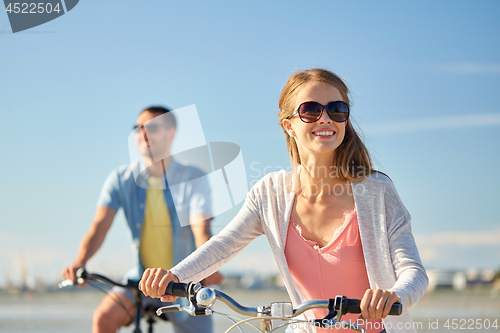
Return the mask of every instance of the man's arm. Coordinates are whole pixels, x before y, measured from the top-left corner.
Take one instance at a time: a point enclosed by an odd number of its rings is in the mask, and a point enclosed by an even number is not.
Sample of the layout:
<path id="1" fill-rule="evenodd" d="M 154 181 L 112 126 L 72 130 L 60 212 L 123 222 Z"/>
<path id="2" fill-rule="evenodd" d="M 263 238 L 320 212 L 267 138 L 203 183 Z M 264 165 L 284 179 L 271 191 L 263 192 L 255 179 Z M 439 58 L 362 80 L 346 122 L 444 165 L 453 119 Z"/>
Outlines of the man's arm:
<path id="1" fill-rule="evenodd" d="M 197 214 L 193 214 L 190 218 L 190 223 L 192 231 L 194 236 L 196 248 L 200 247 L 206 242 L 210 239 L 211 235 L 210 225 L 212 220 L 207 213 L 201 213 Z M 222 283 L 223 277 L 220 273 L 216 272 L 203 280 L 202 283 L 207 286 L 214 284 L 219 285 Z"/>
<path id="2" fill-rule="evenodd" d="M 72 281 L 76 281 L 76 270 L 81 267 L 84 267 L 89 259 L 95 254 L 102 244 L 116 214 L 116 210 L 112 208 L 104 206 L 98 206 L 94 219 L 89 230 L 82 240 L 76 259 L 72 264 L 62 270 L 61 273 L 64 279 L 68 279 Z"/>

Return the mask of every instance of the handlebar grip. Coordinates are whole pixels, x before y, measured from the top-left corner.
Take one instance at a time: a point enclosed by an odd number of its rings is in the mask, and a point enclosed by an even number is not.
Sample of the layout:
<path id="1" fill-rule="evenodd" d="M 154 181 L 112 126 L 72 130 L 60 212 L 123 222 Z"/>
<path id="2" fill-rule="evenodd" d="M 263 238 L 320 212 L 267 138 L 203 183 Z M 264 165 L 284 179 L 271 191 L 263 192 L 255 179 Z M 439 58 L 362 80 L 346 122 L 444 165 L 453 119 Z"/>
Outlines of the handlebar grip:
<path id="1" fill-rule="evenodd" d="M 345 307 L 344 308 L 343 315 L 347 313 L 361 313 L 360 304 L 361 300 L 357 299 L 347 299 L 347 303 Z M 389 313 L 389 315 L 401 315 L 402 313 L 402 304 L 397 302 L 393 304 Z"/>
<path id="2" fill-rule="evenodd" d="M 170 282 L 167 287 L 165 293 L 165 294 L 170 295 L 187 298 L 189 293 L 188 292 L 189 284 L 184 283 L 180 283 Z"/>
<path id="3" fill-rule="evenodd" d="M 403 307 L 401 303 L 397 302 L 393 304 L 389 313 L 389 315 L 401 315 L 403 311 Z"/>
<path id="4" fill-rule="evenodd" d="M 346 303 L 344 307 L 345 313 L 342 314 L 349 313 L 361 313 L 360 304 L 361 300 L 357 299 L 346 299 L 347 302 Z"/>
<path id="5" fill-rule="evenodd" d="M 76 271 L 76 274 L 77 282 L 79 278 L 80 279 L 86 280 L 88 278 L 88 274 L 86 270 L 82 267 Z"/>

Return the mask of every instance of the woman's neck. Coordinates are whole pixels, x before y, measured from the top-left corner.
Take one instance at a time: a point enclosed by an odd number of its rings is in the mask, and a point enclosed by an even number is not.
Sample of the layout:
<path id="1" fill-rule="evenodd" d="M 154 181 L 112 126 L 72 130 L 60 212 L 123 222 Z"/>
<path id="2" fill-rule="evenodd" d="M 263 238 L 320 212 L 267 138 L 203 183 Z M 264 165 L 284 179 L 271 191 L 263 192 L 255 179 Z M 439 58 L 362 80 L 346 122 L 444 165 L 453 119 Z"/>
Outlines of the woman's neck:
<path id="1" fill-rule="evenodd" d="M 339 168 L 334 165 L 332 156 L 327 157 L 319 157 L 304 159 L 302 159 L 300 173 L 301 195 L 314 200 L 320 200 L 336 193 L 335 188 L 339 186 L 346 186 L 348 183 L 341 175 Z"/>

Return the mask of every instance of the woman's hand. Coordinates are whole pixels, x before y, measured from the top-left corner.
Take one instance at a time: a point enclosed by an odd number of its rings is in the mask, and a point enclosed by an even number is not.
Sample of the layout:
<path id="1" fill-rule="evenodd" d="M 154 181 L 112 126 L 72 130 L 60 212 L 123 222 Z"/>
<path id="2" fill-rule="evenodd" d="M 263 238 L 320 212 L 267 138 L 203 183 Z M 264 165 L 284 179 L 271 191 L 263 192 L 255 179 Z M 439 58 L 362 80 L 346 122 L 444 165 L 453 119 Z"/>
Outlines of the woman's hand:
<path id="1" fill-rule="evenodd" d="M 362 313 L 363 319 L 378 319 L 387 317 L 393 304 L 396 302 L 400 302 L 400 300 L 396 293 L 389 291 L 377 289 L 373 290 L 371 289 L 367 289 L 361 301 L 360 306 Z"/>
<path id="2" fill-rule="evenodd" d="M 144 295 L 154 298 L 161 298 L 161 302 L 170 302 L 174 301 L 178 297 L 170 295 L 165 295 L 166 288 L 171 281 L 179 282 L 179 279 L 169 271 L 165 270 L 162 268 L 149 268 L 145 270 L 139 284 L 140 288 Z"/>

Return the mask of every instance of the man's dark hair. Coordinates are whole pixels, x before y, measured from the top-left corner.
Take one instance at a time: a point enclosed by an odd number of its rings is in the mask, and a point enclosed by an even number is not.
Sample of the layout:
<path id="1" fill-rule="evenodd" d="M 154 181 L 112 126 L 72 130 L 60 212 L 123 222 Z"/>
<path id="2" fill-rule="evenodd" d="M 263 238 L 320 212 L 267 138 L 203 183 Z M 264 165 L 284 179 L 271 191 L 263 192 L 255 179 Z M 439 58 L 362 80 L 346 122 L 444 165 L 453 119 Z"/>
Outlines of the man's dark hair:
<path id="1" fill-rule="evenodd" d="M 151 106 L 141 111 L 141 115 L 144 112 L 148 112 L 153 113 L 158 115 L 167 114 L 169 114 L 167 116 L 163 117 L 163 118 L 167 124 L 172 126 L 176 129 L 176 120 L 170 109 L 167 108 L 162 106 Z"/>

